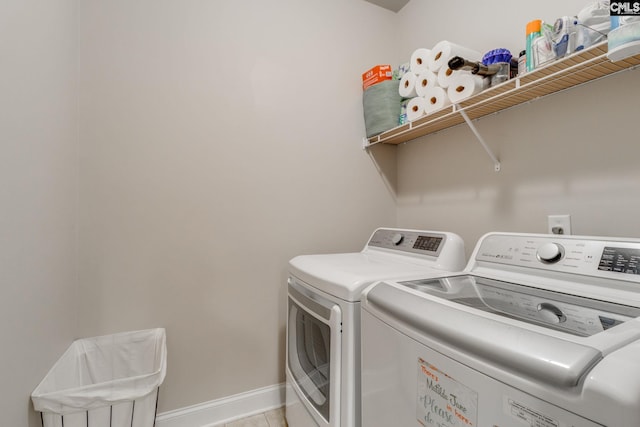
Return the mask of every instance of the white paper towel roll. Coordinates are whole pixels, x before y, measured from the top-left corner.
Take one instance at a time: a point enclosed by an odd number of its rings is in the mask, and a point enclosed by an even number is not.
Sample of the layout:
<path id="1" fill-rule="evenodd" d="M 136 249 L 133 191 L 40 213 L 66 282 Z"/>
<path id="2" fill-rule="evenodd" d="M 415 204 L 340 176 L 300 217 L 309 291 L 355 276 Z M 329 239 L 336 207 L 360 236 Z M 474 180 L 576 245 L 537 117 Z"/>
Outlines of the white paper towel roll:
<path id="1" fill-rule="evenodd" d="M 458 74 L 453 77 L 447 90 L 448 97 L 452 103 L 456 103 L 468 98 L 479 93 L 489 86 L 489 79 L 478 75 L 470 74 Z"/>
<path id="2" fill-rule="evenodd" d="M 415 88 L 417 77 L 415 73 L 411 72 L 406 72 L 403 76 L 400 81 L 399 88 L 399 93 L 401 97 L 406 98 L 412 98 L 417 96 Z"/>
<path id="3" fill-rule="evenodd" d="M 447 90 L 441 87 L 437 86 L 427 91 L 424 97 L 425 101 L 425 113 L 429 114 L 446 107 L 452 104 L 447 94 Z"/>
<path id="4" fill-rule="evenodd" d="M 411 56 L 410 63 L 410 70 L 416 74 L 418 74 L 423 71 L 428 69 L 428 60 L 430 56 L 431 50 L 424 48 L 419 48 L 414 51 Z"/>
<path id="5" fill-rule="evenodd" d="M 482 58 L 482 54 L 474 50 L 443 40 L 436 44 L 433 48 L 428 59 L 429 69 L 434 72 L 438 72 L 443 65 L 444 67 L 453 56 L 460 56 L 471 61 L 480 61 Z"/>
<path id="6" fill-rule="evenodd" d="M 421 117 L 425 114 L 425 99 L 422 97 L 415 97 L 410 99 L 407 106 L 407 120 L 411 122 Z"/>
<path id="7" fill-rule="evenodd" d="M 429 70 L 426 70 L 417 75 L 415 86 L 415 91 L 417 96 L 422 96 L 430 89 L 438 85 L 438 79 L 437 75 Z"/>
<path id="8" fill-rule="evenodd" d="M 438 86 L 446 89 L 449 85 L 454 76 L 458 74 L 471 74 L 471 72 L 466 70 L 453 70 L 448 67 L 448 65 L 444 65 L 446 66 L 441 67 L 438 73 Z"/>

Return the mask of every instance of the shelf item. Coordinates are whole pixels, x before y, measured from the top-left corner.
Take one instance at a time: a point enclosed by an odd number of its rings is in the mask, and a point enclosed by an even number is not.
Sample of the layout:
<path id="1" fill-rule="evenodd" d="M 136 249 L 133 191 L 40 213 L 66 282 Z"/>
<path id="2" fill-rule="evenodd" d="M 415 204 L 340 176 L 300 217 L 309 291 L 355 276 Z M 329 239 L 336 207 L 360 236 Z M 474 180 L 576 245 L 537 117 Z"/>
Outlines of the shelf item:
<path id="1" fill-rule="evenodd" d="M 607 57 L 607 41 L 578 52 L 488 89 L 455 105 L 447 107 L 409 123 L 394 128 L 363 141 L 364 149 L 378 143 L 393 144 L 400 144 L 465 122 L 469 123 L 473 120 L 557 92 L 640 65 L 640 54 L 618 62 L 611 62 Z M 499 163 L 493 153 L 483 144 L 496 166 L 499 171 Z M 475 134 L 479 136 L 476 130 L 472 128 Z M 484 141 L 479 137 L 481 144 Z"/>

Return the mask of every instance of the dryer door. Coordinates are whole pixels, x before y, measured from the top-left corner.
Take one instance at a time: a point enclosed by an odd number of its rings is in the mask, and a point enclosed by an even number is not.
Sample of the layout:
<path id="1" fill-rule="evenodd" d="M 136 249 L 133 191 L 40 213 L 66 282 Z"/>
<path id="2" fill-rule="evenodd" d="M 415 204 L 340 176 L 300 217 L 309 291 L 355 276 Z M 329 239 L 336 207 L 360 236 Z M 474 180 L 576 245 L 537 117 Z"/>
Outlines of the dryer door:
<path id="1" fill-rule="evenodd" d="M 341 311 L 339 305 L 311 292 L 290 278 L 288 289 L 287 367 L 293 379 L 292 387 L 316 422 L 322 426 L 333 426 L 336 421 L 332 419 L 339 413 L 340 390 Z"/>

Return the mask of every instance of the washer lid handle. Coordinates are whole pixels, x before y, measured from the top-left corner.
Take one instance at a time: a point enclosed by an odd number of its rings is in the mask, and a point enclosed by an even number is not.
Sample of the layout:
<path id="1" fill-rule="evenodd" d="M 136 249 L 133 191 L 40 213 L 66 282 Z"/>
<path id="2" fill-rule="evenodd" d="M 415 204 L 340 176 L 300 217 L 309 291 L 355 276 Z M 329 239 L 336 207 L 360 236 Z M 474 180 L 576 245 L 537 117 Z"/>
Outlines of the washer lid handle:
<path id="1" fill-rule="evenodd" d="M 366 293 L 363 308 L 375 315 L 376 311 L 384 314 L 389 323 L 399 322 L 401 327 L 437 343 L 452 347 L 469 356 L 480 358 L 499 369 L 509 370 L 552 385 L 569 388 L 577 385 L 582 377 L 603 358 L 601 351 L 594 348 L 506 323 L 460 309 L 456 309 L 453 304 L 439 303 L 437 298 L 420 297 L 381 281 Z"/>

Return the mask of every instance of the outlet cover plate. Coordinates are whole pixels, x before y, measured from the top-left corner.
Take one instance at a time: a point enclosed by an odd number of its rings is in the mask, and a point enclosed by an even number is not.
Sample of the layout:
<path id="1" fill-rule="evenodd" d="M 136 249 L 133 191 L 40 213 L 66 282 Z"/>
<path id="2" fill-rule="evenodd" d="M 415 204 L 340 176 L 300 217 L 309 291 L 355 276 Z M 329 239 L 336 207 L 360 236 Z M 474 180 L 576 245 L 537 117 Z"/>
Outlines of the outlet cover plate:
<path id="1" fill-rule="evenodd" d="M 558 234 L 571 235 L 571 225 L 570 214 L 564 215 L 548 215 L 548 234 Z M 561 230 L 563 232 L 558 232 Z"/>

